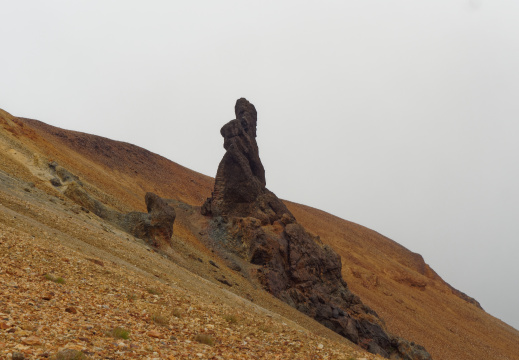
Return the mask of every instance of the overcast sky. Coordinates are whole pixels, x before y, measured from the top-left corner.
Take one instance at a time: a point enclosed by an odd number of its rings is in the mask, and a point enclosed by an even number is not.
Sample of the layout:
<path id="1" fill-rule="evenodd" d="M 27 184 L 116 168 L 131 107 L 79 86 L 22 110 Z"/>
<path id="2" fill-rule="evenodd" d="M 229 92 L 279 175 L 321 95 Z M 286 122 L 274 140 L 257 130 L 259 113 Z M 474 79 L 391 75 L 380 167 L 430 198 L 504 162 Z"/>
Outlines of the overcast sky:
<path id="1" fill-rule="evenodd" d="M 519 329 L 519 277 L 519 163 L 519 3 L 515 0 L 477 0 L 197 1 L 12 1 L 0 0 L 0 107 L 14 115 L 38 119 L 53 125 L 134 143 L 199 172 L 213 176 L 224 151 L 219 128 L 234 117 L 235 99 L 246 96 L 258 109 L 258 143 L 267 178 L 267 186 L 281 198 L 313 206 L 374 229 L 418 253 L 450 284 L 477 299 L 488 312 Z"/>

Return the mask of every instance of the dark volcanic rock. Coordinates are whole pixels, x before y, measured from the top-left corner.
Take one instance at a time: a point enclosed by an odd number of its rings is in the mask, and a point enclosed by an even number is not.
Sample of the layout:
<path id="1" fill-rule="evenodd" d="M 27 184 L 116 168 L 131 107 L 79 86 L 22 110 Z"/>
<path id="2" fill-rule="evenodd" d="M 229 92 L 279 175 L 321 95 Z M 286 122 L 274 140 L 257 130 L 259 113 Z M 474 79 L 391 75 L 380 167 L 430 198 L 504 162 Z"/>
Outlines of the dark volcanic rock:
<path id="1" fill-rule="evenodd" d="M 221 134 L 224 138 L 224 147 L 227 151 L 220 163 L 216 174 L 214 192 L 202 207 L 202 215 L 227 216 L 225 215 L 241 217 L 250 216 L 258 219 L 264 224 L 270 224 L 279 219 L 285 214 L 293 220 L 293 217 L 284 204 L 272 193 L 266 188 L 265 173 L 259 154 L 256 138 L 257 113 L 255 107 L 245 99 L 241 98 L 237 102 L 235 108 L 236 119 L 232 120 L 222 127 Z"/>
<path id="2" fill-rule="evenodd" d="M 62 184 L 60 180 L 56 177 L 53 177 L 50 181 L 50 182 L 53 186 L 58 187 L 62 186 Z"/>
<path id="3" fill-rule="evenodd" d="M 109 208 L 86 192 L 83 187 L 76 182 L 71 182 L 63 193 L 80 205 L 89 210 L 101 218 L 111 223 L 127 233 L 144 240 L 151 245 L 157 247 L 166 246 L 170 245 L 173 232 L 173 226 L 176 215 L 174 208 L 156 194 L 149 192 L 145 195 L 145 200 L 148 213 L 136 212 L 132 212 L 124 214 Z"/>
<path id="4" fill-rule="evenodd" d="M 122 227 L 128 232 L 137 237 L 145 240 L 153 246 L 158 247 L 164 244 L 170 244 L 173 233 L 173 225 L 176 215 L 174 208 L 168 205 L 164 200 L 154 193 L 149 192 L 144 195 L 148 213 L 134 212 L 126 214 L 123 218 Z"/>
<path id="5" fill-rule="evenodd" d="M 254 274 L 266 290 L 290 305 L 371 352 L 395 359 L 418 360 L 431 359 L 430 355 L 421 347 L 389 334 L 383 328 L 383 322 L 374 311 L 362 303 L 358 297 L 350 292 L 341 274 L 342 265 L 340 256 L 297 223 L 282 201 L 266 188 L 265 173 L 259 157 L 256 135 L 257 112 L 254 106 L 244 99 L 239 99 L 235 106 L 236 118 L 222 128 L 221 133 L 224 138 L 224 146 L 227 151 L 219 165 L 213 194 L 202 207 L 202 215 L 213 216 L 209 235 L 215 243 L 253 264 Z"/>

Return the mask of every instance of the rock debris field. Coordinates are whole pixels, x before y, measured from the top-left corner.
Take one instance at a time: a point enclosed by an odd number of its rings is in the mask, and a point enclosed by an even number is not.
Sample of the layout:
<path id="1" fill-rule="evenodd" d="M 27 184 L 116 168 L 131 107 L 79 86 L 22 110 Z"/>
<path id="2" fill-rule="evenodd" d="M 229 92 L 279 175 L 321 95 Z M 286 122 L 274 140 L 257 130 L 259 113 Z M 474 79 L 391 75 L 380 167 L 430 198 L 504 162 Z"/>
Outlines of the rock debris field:
<path id="1" fill-rule="evenodd" d="M 214 300 L 205 301 L 174 285 L 151 279 L 137 272 L 109 261 L 88 257 L 54 241 L 29 234 L 0 223 L 0 359 L 11 359 L 229 359 L 376 359 L 380 358 L 318 336 L 282 321 L 276 316 L 266 316 L 247 311 L 247 307 L 232 307 Z"/>

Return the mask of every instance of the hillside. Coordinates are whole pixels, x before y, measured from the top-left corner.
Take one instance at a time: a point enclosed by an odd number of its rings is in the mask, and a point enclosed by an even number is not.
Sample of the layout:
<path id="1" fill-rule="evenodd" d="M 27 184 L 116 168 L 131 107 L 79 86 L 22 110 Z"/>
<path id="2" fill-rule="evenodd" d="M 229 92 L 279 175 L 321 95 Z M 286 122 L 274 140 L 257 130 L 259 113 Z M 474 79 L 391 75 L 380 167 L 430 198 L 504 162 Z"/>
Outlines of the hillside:
<path id="1" fill-rule="evenodd" d="M 190 206 L 199 207 L 210 196 L 214 180 L 133 145 L 86 134 L 59 129 L 34 120 L 15 118 L 1 111 L 0 157 L 2 180 L 1 197 L 2 255 L 5 259 L 1 268 L 2 288 L 6 329 L 0 330 L 6 353 L 21 345 L 20 350 L 35 354 L 55 351 L 65 346 L 87 350 L 93 357 L 125 351 L 125 356 L 144 357 L 187 357 L 190 352 L 203 358 L 248 358 L 266 357 L 299 358 L 376 358 L 261 290 L 257 285 L 234 272 L 202 242 L 190 220 Z M 342 259 L 342 274 L 350 289 L 381 316 L 388 330 L 425 346 L 434 359 L 519 359 L 519 332 L 484 312 L 474 300 L 453 289 L 425 264 L 421 257 L 376 232 L 321 211 L 291 202 L 284 202 L 300 223 L 339 253 Z M 64 196 L 60 188 L 51 185 L 52 175 L 47 165 L 53 160 L 80 178 L 86 189 L 109 206 L 120 211 L 145 211 L 144 196 L 149 191 L 187 206 L 178 206 L 171 252 L 156 252 L 141 241 L 131 237 L 82 209 Z M 133 334 L 131 344 L 105 336 L 109 329 L 120 325 L 130 327 Z M 197 332 L 208 333 L 215 339 L 215 346 L 200 345 L 193 339 Z M 151 319 L 155 313 L 165 313 L 170 325 L 160 326 Z M 44 274 L 64 277 L 67 284 L 61 285 L 45 279 Z M 53 292 L 54 304 L 41 299 L 41 293 Z M 33 332 L 41 344 L 26 344 Z M 70 307 L 78 308 L 80 316 L 73 316 L 65 310 Z M 175 317 L 172 313 L 177 307 L 186 316 Z M 161 334 L 158 339 L 148 335 L 152 330 Z M 147 291 L 158 288 L 156 295 Z M 50 254 L 44 258 L 36 254 Z"/>
<path id="2" fill-rule="evenodd" d="M 476 301 L 454 289 L 437 275 L 424 261 L 421 256 L 408 250 L 397 243 L 372 230 L 336 217 L 319 210 L 297 204 L 287 203 L 289 208 L 302 223 L 334 248 L 343 257 L 343 275 L 352 290 L 380 314 L 390 329 L 425 346 L 435 359 L 519 359 L 518 331 L 510 326 L 486 313 Z"/>

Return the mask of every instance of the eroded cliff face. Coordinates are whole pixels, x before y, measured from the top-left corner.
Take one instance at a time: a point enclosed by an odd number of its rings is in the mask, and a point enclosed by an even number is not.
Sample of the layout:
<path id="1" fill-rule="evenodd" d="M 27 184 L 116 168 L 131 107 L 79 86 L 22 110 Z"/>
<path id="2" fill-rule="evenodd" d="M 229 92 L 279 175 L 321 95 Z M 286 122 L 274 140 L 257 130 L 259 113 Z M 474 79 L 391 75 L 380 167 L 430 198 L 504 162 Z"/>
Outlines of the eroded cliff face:
<path id="1" fill-rule="evenodd" d="M 431 357 L 423 347 L 387 333 L 379 316 L 350 291 L 341 274 L 342 265 L 340 256 L 301 226 L 279 198 L 266 188 L 265 172 L 260 159 L 256 138 L 257 112 L 252 104 L 242 98 L 237 101 L 235 108 L 236 118 L 222 127 L 221 133 L 224 138 L 224 146 L 227 151 L 219 165 L 212 197 L 207 199 L 201 210 L 203 215 L 212 216 L 210 236 L 230 252 L 239 256 L 255 266 L 252 274 L 270 293 L 371 352 L 395 359 L 430 359 Z"/>

